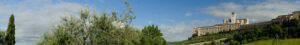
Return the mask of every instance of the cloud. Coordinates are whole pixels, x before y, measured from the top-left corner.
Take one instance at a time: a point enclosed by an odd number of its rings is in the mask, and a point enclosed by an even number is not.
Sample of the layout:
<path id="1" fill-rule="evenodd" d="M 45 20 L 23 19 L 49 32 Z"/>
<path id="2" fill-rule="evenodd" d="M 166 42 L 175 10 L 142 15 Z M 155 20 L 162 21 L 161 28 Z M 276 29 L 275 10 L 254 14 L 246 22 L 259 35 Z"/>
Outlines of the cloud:
<path id="1" fill-rule="evenodd" d="M 5 31 L 7 27 L 0 27 L 0 31 Z"/>
<path id="2" fill-rule="evenodd" d="M 185 40 L 192 35 L 193 27 L 187 25 L 183 22 L 179 23 L 176 24 L 171 26 L 172 25 L 159 25 L 159 28 L 163 34 L 164 39 L 166 39 L 168 41 L 172 41 L 170 42 L 174 41 L 178 41 Z"/>
<path id="3" fill-rule="evenodd" d="M 218 6 L 215 6 L 209 7 L 206 9 L 206 13 L 211 14 L 215 16 L 222 16 L 229 17 L 231 13 L 229 12 L 241 10 L 242 6 L 241 5 L 237 5 L 237 4 L 230 2 L 232 3 L 223 3 Z"/>
<path id="4" fill-rule="evenodd" d="M 278 0 L 272 1 L 274 0 L 268 0 L 270 1 L 261 2 L 254 4 L 247 4 L 247 5 L 232 3 L 233 2 L 226 3 L 222 3 L 219 5 L 215 6 L 211 6 L 207 8 L 206 8 L 205 12 L 208 14 L 209 14 L 220 17 L 228 17 L 230 16 L 230 12 L 234 11 L 235 12 L 237 13 L 238 18 L 243 18 L 247 16 L 251 19 L 249 20 L 252 21 L 257 22 L 270 20 L 280 15 L 283 15 L 288 14 L 294 11 L 299 11 L 300 9 L 300 1 L 293 1 L 291 2 L 283 0 Z"/>
<path id="5" fill-rule="evenodd" d="M 187 12 L 183 15 L 187 16 L 191 16 L 193 14 L 191 12 Z"/>
<path id="6" fill-rule="evenodd" d="M 210 26 L 216 24 L 217 22 L 221 22 L 219 21 L 217 21 L 213 19 L 203 19 L 201 20 L 192 20 L 188 23 L 190 23 L 190 25 L 195 26 Z"/>
<path id="7" fill-rule="evenodd" d="M 185 40 L 186 40 L 190 37 L 191 37 L 193 30 L 194 27 L 202 26 L 206 26 L 216 24 L 217 21 L 213 19 L 209 19 L 197 20 L 193 20 L 185 22 L 177 22 L 174 20 L 170 20 L 172 19 L 168 20 L 169 21 L 171 25 L 168 25 L 162 24 L 158 26 L 161 31 L 163 34 L 164 39 L 165 39 L 170 42 Z"/>
<path id="8" fill-rule="evenodd" d="M 33 45 L 35 40 L 39 40 L 38 39 L 43 33 L 44 32 L 51 29 L 54 26 L 52 25 L 58 24 L 61 16 L 73 14 L 77 14 L 77 13 L 81 8 L 86 7 L 80 4 L 69 2 L 62 2 L 54 3 L 48 0 L 35 1 L 33 0 L 28 0 L 24 1 L 18 2 L 14 4 L 2 5 L 0 5 L 0 16 L 4 17 L 0 19 L 1 20 L 0 23 L 8 23 L 8 19 L 9 15 L 13 13 L 15 15 L 16 33 L 16 45 Z"/>

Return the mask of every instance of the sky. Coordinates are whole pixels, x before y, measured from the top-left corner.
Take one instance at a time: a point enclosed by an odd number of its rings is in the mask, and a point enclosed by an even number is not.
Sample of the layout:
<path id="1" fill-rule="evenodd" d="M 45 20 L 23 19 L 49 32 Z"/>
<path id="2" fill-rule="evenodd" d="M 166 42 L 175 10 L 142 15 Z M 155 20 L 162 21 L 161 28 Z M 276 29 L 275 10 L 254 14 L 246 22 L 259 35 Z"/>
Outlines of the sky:
<path id="1" fill-rule="evenodd" d="M 291 12 L 300 10 L 300 1 L 296 0 L 128 0 L 130 3 L 130 5 L 133 9 L 136 16 L 136 20 L 133 20 L 132 26 L 142 29 L 145 26 L 153 24 L 157 25 L 163 34 L 163 37 L 169 42 L 179 41 L 183 40 L 187 40 L 192 34 L 194 27 L 207 26 L 211 26 L 217 24 L 222 24 L 222 20 L 225 18 L 229 18 L 231 13 L 229 12 L 236 12 L 238 18 L 242 18 L 249 17 L 250 23 L 254 23 L 271 20 L 271 19 L 281 15 L 291 14 Z M 124 12 L 127 10 L 123 0 L 0 0 L 0 29 L 5 32 L 8 22 L 8 18 L 11 14 L 15 14 L 16 34 L 16 45 L 33 45 L 45 32 L 50 31 L 55 25 L 59 24 L 60 18 L 67 15 L 77 15 L 80 9 L 87 7 L 94 11 L 99 12 L 106 12 L 110 11 L 115 10 L 119 12 Z"/>

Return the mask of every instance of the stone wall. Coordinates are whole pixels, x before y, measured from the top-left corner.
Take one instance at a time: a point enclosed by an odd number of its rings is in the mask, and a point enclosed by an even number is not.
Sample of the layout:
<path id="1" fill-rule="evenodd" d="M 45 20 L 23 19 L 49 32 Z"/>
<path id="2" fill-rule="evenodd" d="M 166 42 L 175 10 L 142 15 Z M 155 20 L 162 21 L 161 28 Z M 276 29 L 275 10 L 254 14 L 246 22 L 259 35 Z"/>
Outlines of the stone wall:
<path id="1" fill-rule="evenodd" d="M 217 33 L 222 31 L 226 31 L 235 30 L 239 28 L 241 28 L 239 27 L 243 25 L 237 24 L 216 24 L 218 25 L 204 27 L 198 27 L 194 28 L 194 35 L 195 33 L 198 37 L 199 36 L 207 34 Z"/>

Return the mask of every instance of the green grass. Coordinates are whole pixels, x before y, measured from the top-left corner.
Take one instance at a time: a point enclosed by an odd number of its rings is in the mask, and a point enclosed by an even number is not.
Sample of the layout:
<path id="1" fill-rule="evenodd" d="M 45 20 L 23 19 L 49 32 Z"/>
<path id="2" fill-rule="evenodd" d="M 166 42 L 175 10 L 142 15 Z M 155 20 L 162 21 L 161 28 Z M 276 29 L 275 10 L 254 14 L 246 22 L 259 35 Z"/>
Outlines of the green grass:
<path id="1" fill-rule="evenodd" d="M 190 40 L 186 40 L 173 42 L 167 42 L 167 45 L 187 45 L 195 43 L 197 43 L 206 41 L 210 41 L 223 38 L 231 38 L 233 35 L 234 34 L 239 32 L 235 32 L 238 30 L 234 31 L 231 31 L 219 33 L 214 34 L 210 34 L 201 36 L 194 37 L 190 37 Z"/>
<path id="2" fill-rule="evenodd" d="M 182 41 L 172 42 L 167 42 L 167 45 L 187 45 L 184 43 L 188 41 L 186 40 Z"/>
<path id="3" fill-rule="evenodd" d="M 245 44 L 242 45 L 272 45 L 272 43 L 274 39 L 270 39 L 268 40 L 261 40 L 249 43 Z M 300 38 L 295 38 L 297 39 L 289 39 L 281 40 L 282 44 L 285 45 L 300 45 Z"/>
<path id="4" fill-rule="evenodd" d="M 194 43 L 202 42 L 206 41 L 210 41 L 218 39 L 225 38 L 232 37 L 232 34 L 211 34 L 209 35 L 197 37 L 192 37 L 191 40 L 186 40 L 174 42 L 167 42 L 168 45 L 186 45 Z"/>

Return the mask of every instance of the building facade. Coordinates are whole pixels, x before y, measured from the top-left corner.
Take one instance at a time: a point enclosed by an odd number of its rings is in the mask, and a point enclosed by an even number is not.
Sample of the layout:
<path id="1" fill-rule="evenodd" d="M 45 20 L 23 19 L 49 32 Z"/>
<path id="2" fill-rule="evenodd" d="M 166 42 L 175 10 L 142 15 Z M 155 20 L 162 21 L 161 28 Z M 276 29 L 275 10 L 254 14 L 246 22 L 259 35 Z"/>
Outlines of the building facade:
<path id="1" fill-rule="evenodd" d="M 235 23 L 240 24 L 249 24 L 249 20 L 248 17 L 247 17 L 243 19 L 236 19 L 236 14 L 233 12 L 232 11 L 231 18 L 232 19 L 227 19 L 226 17 L 223 21 L 223 24 L 237 24 Z"/>
<path id="2" fill-rule="evenodd" d="M 226 31 L 235 30 L 241 27 L 241 25 L 249 24 L 249 20 L 248 17 L 243 19 L 236 19 L 236 15 L 233 11 L 231 14 L 231 19 L 225 19 L 223 20 L 223 24 L 217 24 L 212 26 L 200 27 L 195 27 L 194 30 L 193 34 L 199 36 L 212 33 L 217 33 L 222 31 Z"/>
<path id="3" fill-rule="evenodd" d="M 277 22 L 281 23 L 285 20 L 295 19 L 299 19 L 300 17 L 300 11 L 296 11 L 291 14 L 285 15 L 281 15 L 275 18 L 270 21 L 266 21 L 257 23 L 249 24 L 249 20 L 248 17 L 243 19 L 236 19 L 236 14 L 233 12 L 231 16 L 231 19 L 225 19 L 223 20 L 223 24 L 217 24 L 212 26 L 200 27 L 195 27 L 194 30 L 193 35 L 199 36 L 213 33 L 217 33 L 223 31 L 227 31 L 239 29 L 254 29 L 256 26 L 263 27 L 267 25 L 272 23 L 273 22 Z"/>

